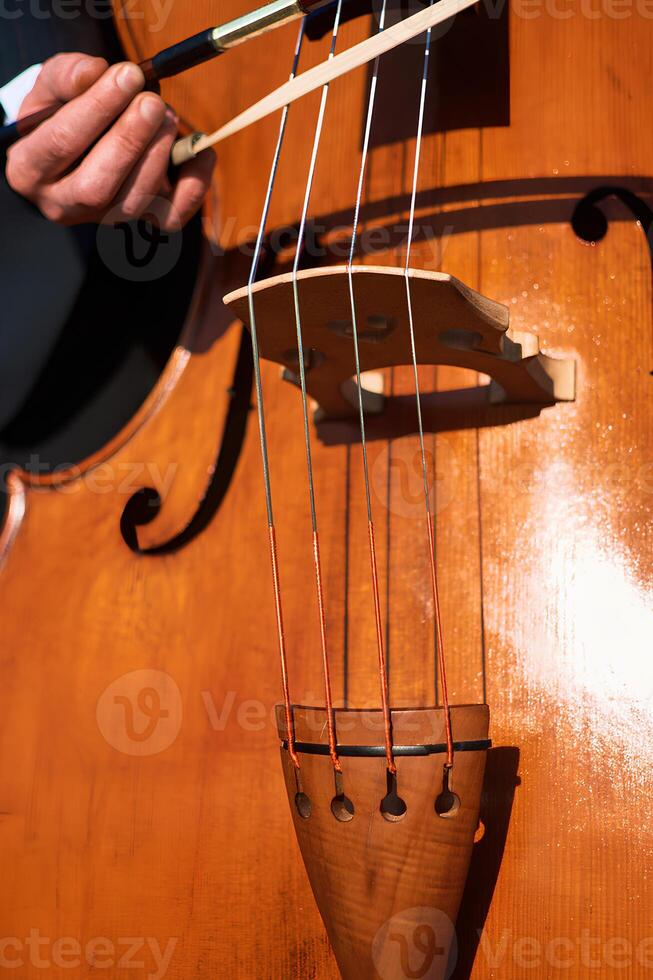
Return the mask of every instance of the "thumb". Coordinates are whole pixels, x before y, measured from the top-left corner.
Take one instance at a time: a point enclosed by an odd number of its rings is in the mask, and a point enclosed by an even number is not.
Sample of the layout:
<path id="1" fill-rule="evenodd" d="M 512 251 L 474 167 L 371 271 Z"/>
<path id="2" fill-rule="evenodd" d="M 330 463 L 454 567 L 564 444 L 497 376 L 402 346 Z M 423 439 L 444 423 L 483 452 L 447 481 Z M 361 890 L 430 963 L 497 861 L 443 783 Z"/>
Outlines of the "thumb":
<path id="1" fill-rule="evenodd" d="M 45 62 L 30 93 L 26 96 L 21 105 L 19 116 L 24 116 L 50 106 L 68 102 L 84 92 L 106 71 L 108 65 L 105 59 L 78 53 L 67 53 L 57 55 Z"/>

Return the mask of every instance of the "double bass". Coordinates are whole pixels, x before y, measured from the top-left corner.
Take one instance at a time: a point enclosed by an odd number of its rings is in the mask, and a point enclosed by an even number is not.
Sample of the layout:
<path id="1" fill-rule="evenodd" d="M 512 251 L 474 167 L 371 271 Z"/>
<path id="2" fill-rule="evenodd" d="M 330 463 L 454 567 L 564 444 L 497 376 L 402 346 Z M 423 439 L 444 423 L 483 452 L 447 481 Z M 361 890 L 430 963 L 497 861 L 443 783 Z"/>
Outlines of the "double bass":
<path id="1" fill-rule="evenodd" d="M 46 476 L 13 469 L 0 541 L 2 621 L 0 780 L 3 966 L 21 975 L 133 977 L 389 980 L 648 976 L 653 966 L 650 790 L 653 681 L 651 662 L 651 210 L 653 138 L 647 125 L 653 25 L 643 3 L 533 2 L 465 9 L 222 140 L 216 178 L 203 214 L 203 251 L 178 342 L 156 386 L 128 424 L 79 464 Z M 211 133 L 285 83 L 416 15 L 387 1 L 367 6 L 342 1 L 161 84 L 188 133 Z M 246 12 L 242 0 L 164 7 L 142 1 L 114 5 L 115 20 L 127 55 L 138 61 L 214 22 Z"/>

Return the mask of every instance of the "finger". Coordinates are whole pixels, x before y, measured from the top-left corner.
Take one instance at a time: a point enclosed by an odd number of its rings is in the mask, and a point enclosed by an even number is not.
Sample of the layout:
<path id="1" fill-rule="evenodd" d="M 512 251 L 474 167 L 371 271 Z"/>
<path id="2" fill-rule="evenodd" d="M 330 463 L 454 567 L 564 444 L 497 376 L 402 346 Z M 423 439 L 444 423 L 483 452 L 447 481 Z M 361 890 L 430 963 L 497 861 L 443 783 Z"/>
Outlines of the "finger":
<path id="1" fill-rule="evenodd" d="M 84 159 L 79 167 L 53 187 L 52 191 L 70 220 L 76 221 L 91 214 L 97 220 L 101 220 L 132 171 L 137 165 L 161 127 L 166 113 L 166 105 L 160 97 L 152 93 L 145 93 L 138 96 L 110 130 Z"/>
<path id="2" fill-rule="evenodd" d="M 86 91 L 61 107 L 50 120 L 43 122 L 35 131 L 16 143 L 8 155 L 12 176 L 19 184 L 13 188 L 28 196 L 33 186 L 54 181 L 71 167 L 125 109 L 144 85 L 143 71 L 134 64 L 124 63 L 110 68 Z"/>
<path id="3" fill-rule="evenodd" d="M 21 104 L 20 117 L 53 105 L 66 103 L 80 95 L 102 76 L 109 66 L 105 59 L 76 53 L 68 53 L 55 56 L 44 63 L 33 87 Z"/>
<path id="4" fill-rule="evenodd" d="M 157 199 L 152 208 L 162 230 L 173 232 L 184 226 L 200 208 L 210 186 L 216 159 L 214 151 L 200 153 L 197 157 L 182 166 L 170 200 Z"/>
<path id="5" fill-rule="evenodd" d="M 139 218 L 146 212 L 157 195 L 168 193 L 169 187 L 167 176 L 171 149 L 177 133 L 178 120 L 174 112 L 168 108 L 162 126 L 123 184 L 109 212 L 110 223 L 117 221 L 130 221 Z"/>

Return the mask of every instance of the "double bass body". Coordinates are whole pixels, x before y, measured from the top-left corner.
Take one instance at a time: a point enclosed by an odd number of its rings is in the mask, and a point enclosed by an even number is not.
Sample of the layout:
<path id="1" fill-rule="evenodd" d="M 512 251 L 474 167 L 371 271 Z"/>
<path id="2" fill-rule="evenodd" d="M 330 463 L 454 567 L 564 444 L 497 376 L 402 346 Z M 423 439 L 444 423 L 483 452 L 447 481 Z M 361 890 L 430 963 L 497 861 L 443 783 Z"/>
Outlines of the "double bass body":
<path id="1" fill-rule="evenodd" d="M 412 265 L 449 274 L 508 308 L 514 329 L 537 334 L 547 355 L 576 361 L 576 399 L 543 408 L 483 408 L 477 373 L 451 367 L 420 367 L 422 389 L 436 394 L 427 439 L 451 702 L 491 705 L 491 732 L 478 835 L 457 925 L 456 979 L 645 976 L 653 969 L 650 790 L 651 668 L 649 663 L 651 370 L 651 258 L 641 223 L 651 191 L 650 68 L 653 23 L 641 9 L 570 3 L 465 13 L 435 41 L 423 145 Z M 275 710 L 280 693 L 258 436 L 254 422 L 234 422 L 241 332 L 221 297 L 245 284 L 279 120 L 270 118 L 222 145 L 214 198 L 207 206 L 205 257 L 179 346 L 154 392 L 129 427 L 80 467 L 40 483 L 15 473 L 0 546 L 3 637 L 0 694 L 0 846 L 5 856 L 1 919 L 7 961 L 21 959 L 20 976 L 75 976 L 95 966 L 120 979 L 139 972 L 172 980 L 213 977 L 336 980 L 338 973 L 296 844 L 279 762 Z M 429 707 L 438 692 L 416 428 L 375 421 L 368 448 L 391 694 L 394 707 Z M 333 688 L 338 705 L 378 706 L 374 611 L 370 595 L 361 443 L 353 427 L 331 425 L 312 435 Z M 290 677 L 296 704 L 322 704 L 319 621 L 311 574 L 311 532 L 299 395 L 268 362 L 263 376 Z M 401 266 L 412 175 L 422 48 L 412 43 L 383 58 L 361 218 L 363 260 L 377 266 Z M 369 77 L 367 68 L 332 84 L 313 190 L 313 265 L 339 263 L 351 226 Z M 286 79 L 296 36 L 292 27 L 164 84 L 163 93 L 193 129 L 210 130 Z M 288 271 L 300 211 L 319 96 L 293 105 L 269 219 L 268 276 Z M 162 29 L 116 11 L 123 42 L 135 59 L 245 8 L 232 0 L 173 7 Z M 193 525 L 219 454 L 231 467 L 212 518 Z M 437 976 L 417 931 L 404 933 L 410 975 Z M 140 488 L 154 488 L 160 499 L 128 533 L 124 509 Z M 384 372 L 386 395 L 412 393 L 409 367 Z M 369 17 L 346 22 L 337 43 L 343 48 L 368 35 Z M 328 36 L 304 45 L 303 68 L 326 57 Z M 603 186 L 596 207 L 583 199 Z"/>

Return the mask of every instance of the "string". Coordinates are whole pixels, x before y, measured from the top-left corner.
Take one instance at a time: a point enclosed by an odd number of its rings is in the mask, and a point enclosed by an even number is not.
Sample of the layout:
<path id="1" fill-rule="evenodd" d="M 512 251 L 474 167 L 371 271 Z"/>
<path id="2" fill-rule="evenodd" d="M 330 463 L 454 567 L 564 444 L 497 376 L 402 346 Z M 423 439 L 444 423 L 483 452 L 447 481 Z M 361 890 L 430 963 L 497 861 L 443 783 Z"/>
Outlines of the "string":
<path id="1" fill-rule="evenodd" d="M 405 280 L 412 361 L 415 389 L 417 414 L 426 515 L 431 584 L 433 597 L 438 670 L 444 716 L 447 749 L 446 768 L 451 769 L 453 765 L 453 740 L 446 674 L 440 606 L 435 555 L 435 538 L 427 471 L 415 338 L 410 273 L 410 257 L 414 228 L 417 186 L 423 133 L 423 127 L 431 43 L 431 28 L 429 27 L 426 34 L 422 75 L 420 90 L 418 122 L 415 151 L 405 267 Z"/>
<path id="2" fill-rule="evenodd" d="M 371 572 L 375 617 L 379 675 L 383 716 L 386 762 L 389 773 L 397 774 L 393 754 L 392 720 L 389 705 L 389 694 L 381 612 L 373 516 L 372 511 L 363 401 L 356 310 L 353 283 L 353 260 L 356 248 L 358 224 L 366 171 L 372 121 L 376 97 L 380 56 L 377 56 L 373 65 L 356 199 L 354 213 L 352 234 L 347 269 L 352 322 L 352 330 L 357 388 L 367 514 Z M 379 34 L 385 29 L 386 0 L 383 0 L 379 24 Z"/>
<path id="3" fill-rule="evenodd" d="M 305 372 L 305 363 L 298 284 L 298 272 L 305 232 L 308 210 L 316 166 L 330 84 L 323 85 L 308 172 L 292 276 L 300 384 L 301 388 L 305 447 L 312 531 L 312 545 L 316 582 L 325 695 L 325 701 L 330 758 L 336 772 L 343 772 L 338 756 L 327 640 L 327 634 L 316 507 L 308 406 Z M 336 11 L 328 60 L 333 60 L 340 21 L 342 0 L 339 0 Z"/>
<path id="4" fill-rule="evenodd" d="M 443 23 L 464 10 L 476 4 L 479 0 L 438 0 L 437 4 L 409 16 L 382 32 L 343 51 L 330 62 L 323 62 L 285 83 L 242 112 L 211 134 L 193 134 L 178 141 L 173 149 L 172 157 L 174 162 L 179 163 L 214 145 L 262 119 L 286 105 L 320 88 L 328 81 L 340 77 L 373 60 L 378 56 L 423 34 L 428 27 Z"/>
<path id="5" fill-rule="evenodd" d="M 273 583 L 278 643 L 283 691 L 286 737 L 289 754 L 296 768 L 301 768 L 296 751 L 294 724 L 289 686 L 280 579 L 272 497 L 259 349 L 253 294 L 253 288 L 258 272 L 271 200 L 286 130 L 289 108 L 289 103 L 282 110 L 277 141 L 269 176 L 248 284 L 248 304 L 253 354 L 257 412 L 263 471 L 271 564 Z M 304 21 L 302 20 L 298 34 L 290 76 L 291 80 L 296 76 L 304 34 Z"/>

